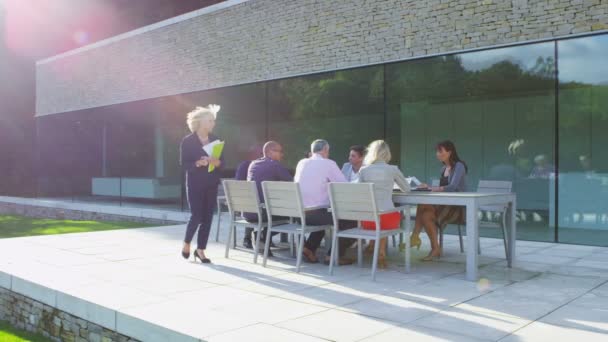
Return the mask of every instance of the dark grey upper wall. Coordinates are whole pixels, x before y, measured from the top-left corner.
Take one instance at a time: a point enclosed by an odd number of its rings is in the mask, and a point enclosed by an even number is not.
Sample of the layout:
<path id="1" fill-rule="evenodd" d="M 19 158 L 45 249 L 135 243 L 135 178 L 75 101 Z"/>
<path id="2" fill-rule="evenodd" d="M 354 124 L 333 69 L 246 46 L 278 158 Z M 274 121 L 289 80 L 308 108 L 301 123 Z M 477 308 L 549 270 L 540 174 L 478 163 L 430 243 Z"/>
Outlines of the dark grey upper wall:
<path id="1" fill-rule="evenodd" d="M 256 81 L 391 61 L 417 56 L 608 29 L 608 0 L 341 0 L 233 0 L 173 19 L 167 23 L 146 28 L 42 61 L 37 63 L 37 115 L 44 115 Z"/>

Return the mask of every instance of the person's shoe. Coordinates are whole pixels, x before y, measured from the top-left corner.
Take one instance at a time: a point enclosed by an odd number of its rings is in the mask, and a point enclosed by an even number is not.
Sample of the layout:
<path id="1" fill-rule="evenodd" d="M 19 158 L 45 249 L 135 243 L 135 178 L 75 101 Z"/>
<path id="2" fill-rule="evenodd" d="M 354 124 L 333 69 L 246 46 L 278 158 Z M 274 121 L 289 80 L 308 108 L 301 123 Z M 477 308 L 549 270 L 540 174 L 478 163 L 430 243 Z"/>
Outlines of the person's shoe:
<path id="1" fill-rule="evenodd" d="M 189 259 L 190 255 L 190 248 L 188 244 L 188 249 L 189 250 L 185 251 L 185 246 L 187 245 L 184 245 L 183 250 L 182 248 L 181 254 L 184 259 Z"/>
<path id="2" fill-rule="evenodd" d="M 189 259 L 190 255 L 190 254 L 191 253 L 182 251 L 181 254 L 184 259 Z"/>
<path id="3" fill-rule="evenodd" d="M 303 251 L 304 260 L 309 263 L 318 263 L 318 260 L 314 252 L 305 247 L 304 246 Z"/>
<path id="4" fill-rule="evenodd" d="M 416 247 L 419 251 L 421 244 L 421 240 L 418 235 L 411 235 L 410 238 L 410 247 L 412 248 Z"/>
<path id="5" fill-rule="evenodd" d="M 211 263 L 211 261 L 210 259 L 206 257 L 202 257 L 198 254 L 198 250 L 195 250 L 193 254 L 195 263 L 197 258 L 204 264 Z"/>
<path id="6" fill-rule="evenodd" d="M 243 247 L 249 249 L 253 249 L 253 247 L 252 240 L 249 238 L 245 238 L 243 241 Z"/>
<path id="7" fill-rule="evenodd" d="M 430 261 L 435 261 L 439 259 L 441 255 L 441 252 L 439 251 L 431 251 L 427 256 L 420 260 L 427 262 Z"/>

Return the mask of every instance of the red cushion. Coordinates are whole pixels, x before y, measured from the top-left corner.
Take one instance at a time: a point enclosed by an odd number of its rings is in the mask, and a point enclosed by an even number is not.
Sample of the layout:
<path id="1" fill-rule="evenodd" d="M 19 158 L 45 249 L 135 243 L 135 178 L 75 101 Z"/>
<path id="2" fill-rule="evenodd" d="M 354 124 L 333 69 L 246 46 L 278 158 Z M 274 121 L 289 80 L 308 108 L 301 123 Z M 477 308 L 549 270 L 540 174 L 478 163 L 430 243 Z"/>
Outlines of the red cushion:
<path id="1" fill-rule="evenodd" d="M 380 216 L 380 220 L 381 230 L 388 230 L 395 229 L 400 227 L 401 215 L 398 211 L 397 212 L 384 214 Z M 376 230 L 375 222 L 371 221 L 362 221 L 362 228 L 368 230 Z"/>

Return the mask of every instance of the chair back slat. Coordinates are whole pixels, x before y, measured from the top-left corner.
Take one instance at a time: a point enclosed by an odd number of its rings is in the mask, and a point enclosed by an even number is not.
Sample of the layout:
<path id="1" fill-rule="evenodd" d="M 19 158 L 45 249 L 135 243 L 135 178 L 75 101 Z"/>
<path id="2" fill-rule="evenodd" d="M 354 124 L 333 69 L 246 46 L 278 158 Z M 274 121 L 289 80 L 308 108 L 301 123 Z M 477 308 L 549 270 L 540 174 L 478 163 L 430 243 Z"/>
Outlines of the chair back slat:
<path id="1" fill-rule="evenodd" d="M 511 193 L 512 189 L 512 182 L 508 181 L 500 181 L 480 180 L 478 184 L 477 191 L 479 193 Z"/>
<path id="2" fill-rule="evenodd" d="M 287 182 L 265 181 L 262 184 L 264 194 L 266 209 L 269 216 L 281 216 L 301 218 L 303 214 L 303 210 L 301 196 L 297 183 Z"/>
<path id="3" fill-rule="evenodd" d="M 335 219 L 356 220 L 376 220 L 378 213 L 372 183 L 361 183 L 357 184 L 349 183 L 330 183 L 330 196 L 332 211 Z"/>
<path id="4" fill-rule="evenodd" d="M 477 193 L 512 193 L 512 181 L 502 181 L 484 180 L 480 180 L 478 184 Z M 495 212 L 503 212 L 507 207 L 503 205 L 485 205 L 480 207 L 480 210 L 484 211 Z"/>
<path id="5" fill-rule="evenodd" d="M 272 198 L 278 200 L 289 201 L 293 201 L 294 199 L 294 194 L 292 190 L 286 191 L 288 190 L 274 189 L 273 188 Z"/>
<path id="6" fill-rule="evenodd" d="M 375 221 L 375 217 L 374 214 L 368 211 L 356 211 L 340 210 L 337 215 L 337 219 L 342 220 L 365 221 Z"/>
<path id="7" fill-rule="evenodd" d="M 341 210 L 345 211 L 362 212 L 371 212 L 372 208 L 370 207 L 371 203 L 370 204 L 369 200 L 365 202 L 344 201 L 339 204 Z"/>
<path id="8" fill-rule="evenodd" d="M 256 184 L 255 182 L 251 181 L 223 180 L 223 186 L 227 204 L 231 213 L 236 212 L 255 213 L 260 214 L 260 204 Z"/>

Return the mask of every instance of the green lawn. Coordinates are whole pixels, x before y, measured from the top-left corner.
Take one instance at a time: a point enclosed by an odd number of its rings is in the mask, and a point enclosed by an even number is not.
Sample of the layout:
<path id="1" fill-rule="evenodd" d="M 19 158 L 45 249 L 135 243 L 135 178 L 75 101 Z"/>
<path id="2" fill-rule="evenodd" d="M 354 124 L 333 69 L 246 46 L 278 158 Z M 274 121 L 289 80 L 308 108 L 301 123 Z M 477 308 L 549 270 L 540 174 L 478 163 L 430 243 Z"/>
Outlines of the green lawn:
<path id="1" fill-rule="evenodd" d="M 0 215 L 0 238 L 7 238 L 27 236 L 61 234 L 70 233 L 100 231 L 120 229 L 147 227 L 152 226 L 147 224 L 131 222 L 112 222 L 90 221 L 63 220 L 49 219 L 38 219 L 26 217 L 10 215 Z M 51 341 L 40 335 L 28 333 L 14 328 L 4 322 L 0 322 L 0 342 L 49 342 Z"/>
<path id="2" fill-rule="evenodd" d="M 28 333 L 20 330 L 15 329 L 6 323 L 0 321 L 0 341 L 3 342 L 49 342 L 52 341 L 40 335 Z"/>
<path id="3" fill-rule="evenodd" d="M 133 222 L 114 222 L 92 221 L 61 220 L 53 219 L 40 219 L 11 215 L 0 215 L 0 238 L 5 238 L 29 236 L 61 234 L 83 232 L 99 231 L 134 228 L 148 227 L 153 225 Z M 0 341 L 4 342 L 1 338 Z"/>

